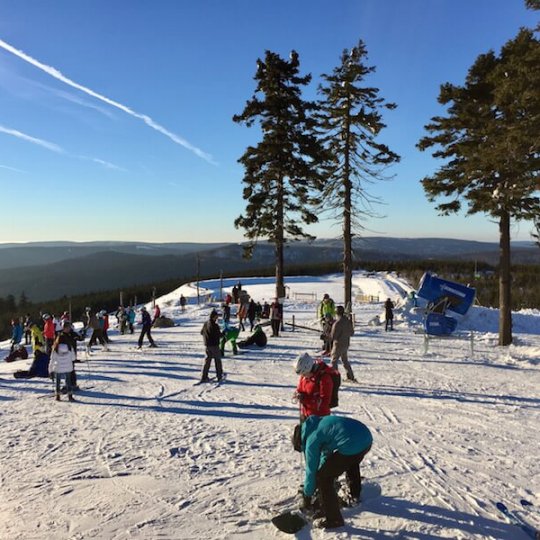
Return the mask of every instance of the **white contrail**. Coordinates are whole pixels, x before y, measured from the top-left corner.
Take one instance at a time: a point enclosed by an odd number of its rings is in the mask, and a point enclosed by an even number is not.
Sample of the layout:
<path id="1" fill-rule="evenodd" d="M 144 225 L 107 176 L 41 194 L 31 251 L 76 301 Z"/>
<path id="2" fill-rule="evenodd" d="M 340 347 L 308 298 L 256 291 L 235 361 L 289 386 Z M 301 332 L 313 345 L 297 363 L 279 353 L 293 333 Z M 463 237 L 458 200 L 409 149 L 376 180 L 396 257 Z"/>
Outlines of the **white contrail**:
<path id="1" fill-rule="evenodd" d="M 20 173 L 25 173 L 27 172 L 20 169 L 13 167 L 4 165 L 0 165 L 0 168 L 6 169 L 12 171 Z"/>
<path id="2" fill-rule="evenodd" d="M 65 76 L 58 70 L 42 63 L 0 39 L 0 47 L 34 66 L 60 81 L 89 95 L 110 105 L 119 109 L 128 114 L 141 120 L 150 127 L 166 136 L 176 143 L 186 148 L 207 161 L 214 164 L 212 156 L 199 149 L 181 137 L 171 132 L 156 122 L 149 116 L 139 113 L 120 103 L 106 97 L 86 87 L 79 84 Z"/>
<path id="3" fill-rule="evenodd" d="M 108 161 L 97 158 L 83 158 L 81 155 L 81 158 L 85 159 L 89 159 L 94 162 L 99 164 L 109 169 L 116 170 L 124 172 L 127 172 L 127 170 Z"/>
<path id="4" fill-rule="evenodd" d="M 97 158 L 82 156 L 74 156 L 66 151 L 60 146 L 54 143 L 34 137 L 16 130 L 0 125 L 0 133 L 4 133 L 21 139 L 43 147 L 51 151 L 52 151 L 81 159 L 89 160 L 99 164 L 107 168 L 125 172 L 128 172 L 123 168 L 118 166 L 110 162 Z M 19 172 L 25 172 L 14 168 L 0 165 L 0 167 L 13 170 Z"/>
<path id="5" fill-rule="evenodd" d="M 10 135 L 14 136 L 32 143 L 43 147 L 49 150 L 59 153 L 65 153 L 64 149 L 58 145 L 41 139 L 30 136 L 17 130 L 11 129 L 0 125 L 0 132 Z"/>

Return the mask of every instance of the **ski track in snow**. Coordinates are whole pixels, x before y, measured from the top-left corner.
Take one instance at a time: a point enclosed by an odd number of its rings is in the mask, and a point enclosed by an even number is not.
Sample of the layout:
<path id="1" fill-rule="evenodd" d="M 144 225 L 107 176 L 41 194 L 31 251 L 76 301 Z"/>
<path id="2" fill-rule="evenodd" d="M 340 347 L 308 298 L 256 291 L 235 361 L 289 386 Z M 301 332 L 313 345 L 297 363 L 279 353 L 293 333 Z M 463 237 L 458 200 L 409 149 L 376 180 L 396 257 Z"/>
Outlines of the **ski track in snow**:
<path id="1" fill-rule="evenodd" d="M 14 380 L 10 372 L 27 367 L 24 361 L 2 365 L 0 442 L 4 450 L 0 466 L 0 538 L 8 540 L 57 539 L 249 539 L 286 538 L 269 523 L 270 518 L 290 505 L 302 480 L 302 457 L 291 449 L 290 435 L 299 413 L 291 398 L 297 380 L 290 364 L 301 351 L 320 351 L 319 333 L 298 329 L 270 339 L 265 351 L 243 350 L 236 356 L 228 348 L 224 359 L 225 383 L 195 385 L 200 376 L 204 351 L 199 331 L 212 306 L 190 306 L 186 313 L 179 312 L 176 301 L 191 288 L 185 286 L 159 300 L 163 312 L 173 314 L 180 326 L 153 331 L 159 349 L 133 350 L 138 334 L 122 336 L 113 331 L 109 353 L 95 348 L 89 360 L 76 365 L 81 391 L 76 404 L 36 398 L 52 390 L 47 379 Z M 388 296 L 399 302 L 411 287 L 392 275 L 355 276 L 355 286 L 369 294 L 378 291 L 381 303 L 354 306 L 357 325 L 349 353 L 359 384 L 342 384 L 337 414 L 348 414 L 365 422 L 374 434 L 374 446 L 361 467 L 365 480 L 378 486 L 382 493 L 357 508 L 344 510 L 346 526 L 333 533 L 305 528 L 296 538 L 377 539 L 394 538 L 518 539 L 527 535 L 501 518 L 493 503 L 502 501 L 515 511 L 522 497 L 537 503 L 540 499 L 539 435 L 540 313 L 521 317 L 538 331 L 516 334 L 516 344 L 507 349 L 496 348 L 496 335 L 477 332 L 472 355 L 466 327 L 455 338 L 430 341 L 426 355 L 422 335 L 417 333 L 406 312 L 396 309 L 395 332 L 365 325 L 373 316 L 385 312 L 381 304 Z M 292 280 L 291 290 L 336 294 L 341 284 L 339 276 Z M 293 313 L 299 325 L 318 328 L 314 317 L 316 302 L 289 301 L 284 308 L 288 319 Z M 255 299 L 271 298 L 273 285 L 263 278 L 244 279 L 244 286 Z M 540 526 L 540 517 L 531 512 L 522 515 L 533 526 Z"/>

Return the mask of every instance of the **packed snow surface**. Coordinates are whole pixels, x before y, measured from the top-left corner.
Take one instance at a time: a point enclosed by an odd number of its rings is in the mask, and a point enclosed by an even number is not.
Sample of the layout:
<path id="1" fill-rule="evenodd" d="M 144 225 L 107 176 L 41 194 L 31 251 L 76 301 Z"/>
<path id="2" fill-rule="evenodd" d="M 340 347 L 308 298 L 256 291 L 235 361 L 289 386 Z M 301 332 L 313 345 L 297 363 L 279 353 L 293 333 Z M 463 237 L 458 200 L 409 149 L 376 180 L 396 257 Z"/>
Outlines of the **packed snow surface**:
<path id="1" fill-rule="evenodd" d="M 270 518 L 288 506 L 302 482 L 301 456 L 291 449 L 290 435 L 299 415 L 291 398 L 298 379 L 291 366 L 299 352 L 318 353 L 321 343 L 314 311 L 326 291 L 339 303 L 343 301 L 342 276 L 288 278 L 284 320 L 302 327 L 289 326 L 263 350 L 226 351 L 224 364 L 226 383 L 198 385 L 204 353 L 200 330 L 221 291 L 217 280 L 200 283 L 200 305 L 196 301 L 196 285 L 188 284 L 158 300 L 162 313 L 174 319 L 178 326 L 152 331 L 159 348 L 135 350 L 137 335 L 120 335 L 112 329 L 110 352 L 96 346 L 89 360 L 76 365 L 81 391 L 75 404 L 51 400 L 51 383 L 46 379 L 13 379 L 13 370 L 26 368 L 30 360 L 1 365 L 0 539 L 12 540 L 51 539 L 251 539 L 286 538 L 270 524 Z M 353 303 L 356 326 L 349 353 L 358 384 L 343 383 L 336 414 L 351 416 L 370 426 L 375 444 L 362 465 L 366 496 L 361 506 L 344 510 L 345 527 L 329 532 L 306 527 L 297 538 L 412 539 L 526 539 L 525 533 L 505 520 L 494 505 L 500 500 L 535 526 L 540 527 L 540 513 L 521 513 L 521 497 L 540 507 L 540 312 L 514 313 L 514 345 L 503 348 L 497 346 L 497 311 L 476 307 L 460 322 L 455 337 L 426 341 L 421 331 L 421 312 L 404 299 L 412 287 L 396 276 L 383 273 L 355 274 L 353 294 L 376 296 L 371 303 Z M 268 278 L 241 279 L 243 286 L 255 300 L 273 299 L 274 283 Z M 397 304 L 394 332 L 368 324 L 377 315 L 384 319 L 383 302 L 390 296 Z M 190 301 L 184 313 L 178 304 L 181 293 Z M 238 280 L 224 280 L 224 293 Z M 8 343 L 2 343 L 2 357 L 7 354 Z"/>

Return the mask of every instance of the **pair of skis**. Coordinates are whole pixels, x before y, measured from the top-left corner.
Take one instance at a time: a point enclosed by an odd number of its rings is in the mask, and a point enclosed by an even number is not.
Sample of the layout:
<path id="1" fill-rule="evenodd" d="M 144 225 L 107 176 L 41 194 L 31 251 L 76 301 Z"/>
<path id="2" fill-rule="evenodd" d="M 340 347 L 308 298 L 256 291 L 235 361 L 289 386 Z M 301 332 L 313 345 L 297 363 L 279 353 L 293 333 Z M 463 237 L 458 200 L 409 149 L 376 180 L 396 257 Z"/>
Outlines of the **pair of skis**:
<path id="1" fill-rule="evenodd" d="M 531 525 L 517 513 L 511 510 L 502 502 L 497 502 L 496 505 L 497 509 L 506 517 L 508 521 L 518 527 L 533 540 L 540 540 L 540 530 L 536 529 Z M 540 516 L 540 510 L 534 506 L 534 504 L 525 499 L 521 499 L 520 503 L 523 510 L 534 513 Z"/>

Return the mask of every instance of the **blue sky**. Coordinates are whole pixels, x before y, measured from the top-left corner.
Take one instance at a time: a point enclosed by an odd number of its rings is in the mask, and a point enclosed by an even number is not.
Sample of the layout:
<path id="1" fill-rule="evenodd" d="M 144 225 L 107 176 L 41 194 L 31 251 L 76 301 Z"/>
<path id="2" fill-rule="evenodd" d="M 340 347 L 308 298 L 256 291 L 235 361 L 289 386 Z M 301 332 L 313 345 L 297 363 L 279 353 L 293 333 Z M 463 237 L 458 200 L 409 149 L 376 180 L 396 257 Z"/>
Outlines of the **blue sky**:
<path id="1" fill-rule="evenodd" d="M 243 241 L 242 231 L 234 229 L 233 220 L 243 211 L 242 186 L 243 169 L 237 162 L 247 145 L 259 142 L 259 131 L 231 122 L 253 93 L 256 61 L 268 49 L 287 57 L 292 48 L 299 52 L 302 73 L 312 73 L 314 82 L 304 95 L 313 99 L 321 73 L 330 73 L 338 63 L 341 52 L 363 39 L 368 48 L 370 64 L 378 68 L 368 82 L 380 88 L 381 96 L 398 104 L 398 109 L 384 114 L 388 127 L 379 138 L 402 156 L 402 162 L 393 168 L 394 180 L 371 186 L 370 193 L 386 202 L 378 211 L 387 217 L 367 222 L 365 236 L 382 235 L 406 237 L 435 236 L 498 241 L 497 226 L 485 216 L 439 217 L 424 195 L 419 180 L 438 166 L 429 155 L 414 148 L 431 116 L 442 112 L 436 100 L 441 82 L 461 84 L 476 56 L 491 49 L 497 50 L 523 26 L 535 26 L 539 12 L 527 11 L 522 0 L 275 0 L 265 2 L 252 0 L 144 0 L 0 0 L 0 185 L 2 190 L 4 226 L 0 230 L 0 242 L 53 240 L 216 241 Z M 325 219 L 306 230 L 322 238 L 340 236 L 340 227 Z M 530 223 L 515 225 L 512 238 L 529 240 Z"/>

